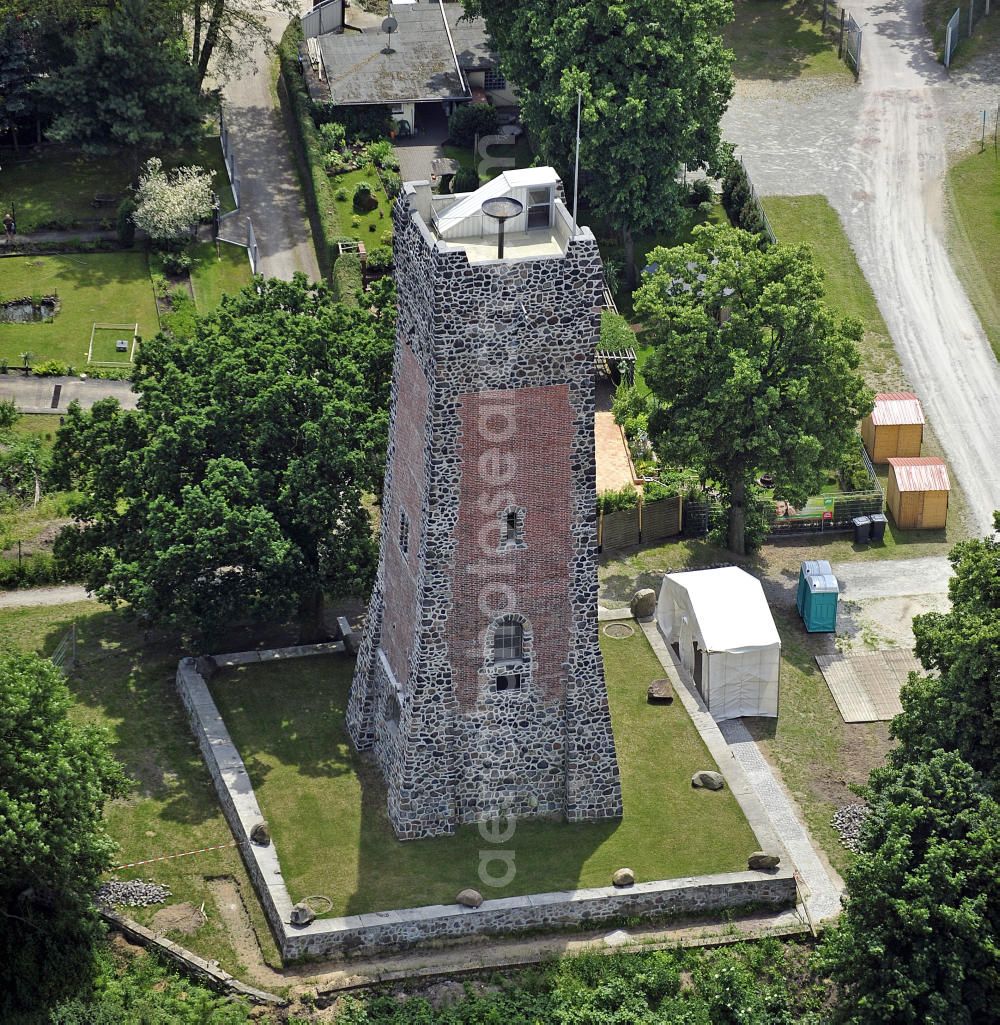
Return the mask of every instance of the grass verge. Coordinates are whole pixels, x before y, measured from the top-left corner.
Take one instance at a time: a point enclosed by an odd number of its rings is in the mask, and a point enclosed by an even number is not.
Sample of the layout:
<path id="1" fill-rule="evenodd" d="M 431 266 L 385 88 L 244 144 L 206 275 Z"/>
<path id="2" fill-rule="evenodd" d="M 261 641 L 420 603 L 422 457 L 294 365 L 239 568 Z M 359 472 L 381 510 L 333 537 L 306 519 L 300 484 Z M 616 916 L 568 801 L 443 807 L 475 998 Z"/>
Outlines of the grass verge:
<path id="1" fill-rule="evenodd" d="M 178 652 L 170 646 L 145 644 L 140 630 L 92 602 L 64 606 L 0 610 L 0 635 L 20 649 L 50 654 L 72 622 L 77 624 L 79 668 L 67 679 L 74 700 L 73 717 L 103 726 L 111 732 L 114 752 L 136 784 L 128 797 L 109 804 L 106 813 L 107 828 L 120 847 L 119 864 L 185 852 L 231 841 L 233 837 L 220 811 L 211 782 L 173 685 Z M 169 932 L 167 936 L 238 975 L 247 971 L 226 932 L 207 883 L 217 876 L 235 878 L 268 962 L 278 965 L 278 955 L 235 846 L 220 850 L 116 872 L 117 877 L 151 879 L 172 887 L 172 904 L 188 902 L 198 909 L 204 901 L 207 918 L 191 935 Z M 129 916 L 149 926 L 158 908 L 125 909 Z"/>
<path id="2" fill-rule="evenodd" d="M 57 293 L 62 307 L 51 321 L 26 324 L 0 323 L 0 358 L 12 367 L 22 365 L 21 353 L 34 353 L 33 363 L 51 359 L 61 361 L 79 370 L 85 369 L 93 322 L 138 323 L 140 337 L 151 337 L 159 327 L 146 253 L 130 252 L 11 257 L 1 260 L 0 297 L 9 298 Z"/>
<path id="3" fill-rule="evenodd" d="M 967 156 L 950 169 L 947 179 L 947 190 L 952 215 L 951 250 L 960 279 L 975 308 L 995 354 L 1000 360 L 1000 162 L 991 145 L 983 152 Z M 1000 27 L 1000 11 L 994 21 Z"/>
<path id="4" fill-rule="evenodd" d="M 737 78 L 754 79 L 783 79 L 824 75 L 850 76 L 850 72 L 837 55 L 837 49 L 832 36 L 822 34 L 823 0 L 734 0 L 735 18 L 722 33 L 726 42 L 735 52 L 734 74 Z"/>
<path id="5" fill-rule="evenodd" d="M 284 876 L 293 899 L 323 893 L 333 900 L 332 916 L 451 901 L 464 886 L 482 887 L 479 871 L 483 840 L 476 827 L 462 827 L 454 837 L 400 843 L 396 840 L 385 811 L 385 789 L 372 762 L 354 752 L 343 726 L 353 660 L 335 657 L 251 666 L 214 678 L 210 687 L 245 763 L 280 854 Z M 515 854 L 516 877 L 508 886 L 487 890 L 489 898 L 609 884 L 612 873 L 624 864 L 633 868 L 639 881 L 741 869 L 756 840 L 730 792 L 709 793 L 691 788 L 691 773 L 714 763 L 679 702 L 668 708 L 646 704 L 646 686 L 663 672 L 641 632 L 625 640 L 602 639 L 625 804 L 623 821 L 574 825 L 543 821 L 521 821 L 509 843 L 495 847 Z"/>
<path id="6" fill-rule="evenodd" d="M 251 275 L 247 252 L 244 248 L 221 242 L 217 253 L 215 243 L 200 243 L 189 248 L 193 259 L 190 275 L 195 302 L 200 313 L 207 313 L 218 307 L 224 294 L 236 294 L 251 281 Z"/>

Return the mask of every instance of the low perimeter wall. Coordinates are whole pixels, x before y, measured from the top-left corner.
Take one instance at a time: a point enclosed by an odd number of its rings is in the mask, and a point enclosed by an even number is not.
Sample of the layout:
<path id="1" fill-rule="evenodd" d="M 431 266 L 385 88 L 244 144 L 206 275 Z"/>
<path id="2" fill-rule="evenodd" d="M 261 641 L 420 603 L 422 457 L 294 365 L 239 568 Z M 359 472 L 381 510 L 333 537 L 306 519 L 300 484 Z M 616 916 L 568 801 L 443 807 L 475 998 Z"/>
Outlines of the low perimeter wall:
<path id="1" fill-rule="evenodd" d="M 284 960 L 371 954 L 401 950 L 432 941 L 553 929 L 594 926 L 621 919 L 639 917 L 660 918 L 710 913 L 751 905 L 779 908 L 793 907 L 796 901 L 795 875 L 789 866 L 770 871 L 751 871 L 639 883 L 627 888 L 606 887 L 487 900 L 477 910 L 455 905 L 438 905 L 317 920 L 302 928 L 290 925 L 291 900 L 284 883 L 274 843 L 262 847 L 249 841 L 250 830 L 263 818 L 248 775 L 194 659 L 180 661 L 175 681 L 215 786 L 225 815 L 232 829 Z M 341 644 L 214 656 L 219 667 L 343 651 Z"/>

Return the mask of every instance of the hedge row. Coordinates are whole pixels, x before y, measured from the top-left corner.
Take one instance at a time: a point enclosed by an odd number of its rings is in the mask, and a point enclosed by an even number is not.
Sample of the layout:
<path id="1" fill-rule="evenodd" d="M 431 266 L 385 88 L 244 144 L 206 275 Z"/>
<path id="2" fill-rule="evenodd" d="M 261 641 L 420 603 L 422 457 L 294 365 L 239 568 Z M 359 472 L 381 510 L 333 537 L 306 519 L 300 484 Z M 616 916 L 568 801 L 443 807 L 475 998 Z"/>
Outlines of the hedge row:
<path id="1" fill-rule="evenodd" d="M 0 558 L 0 590 L 10 590 L 27 587 L 45 586 L 70 582 L 71 575 L 66 572 L 65 567 L 57 564 L 52 554 L 47 552 L 36 552 L 24 557 L 20 562 L 15 558 Z"/>
<path id="2" fill-rule="evenodd" d="M 311 101 L 299 67 L 299 49 L 303 39 L 300 21 L 294 17 L 283 35 L 278 48 L 280 71 L 278 91 L 287 130 L 291 140 L 306 201 L 307 211 L 315 243 L 321 273 L 329 279 L 337 256 L 337 240 L 346 234 L 341 226 L 330 180 L 326 173 L 323 157 L 324 148 L 311 113 Z"/>

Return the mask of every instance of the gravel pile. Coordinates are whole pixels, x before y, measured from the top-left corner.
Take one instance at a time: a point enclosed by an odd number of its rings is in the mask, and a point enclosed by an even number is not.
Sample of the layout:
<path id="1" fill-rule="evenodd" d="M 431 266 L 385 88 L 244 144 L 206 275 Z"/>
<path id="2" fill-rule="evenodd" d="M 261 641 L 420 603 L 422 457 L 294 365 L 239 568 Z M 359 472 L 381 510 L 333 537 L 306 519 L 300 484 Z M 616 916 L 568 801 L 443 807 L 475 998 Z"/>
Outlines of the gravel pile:
<path id="1" fill-rule="evenodd" d="M 864 804 L 855 803 L 839 807 L 835 812 L 832 818 L 832 824 L 839 833 L 842 845 L 848 850 L 857 853 L 859 849 L 859 839 L 862 826 L 869 814 L 870 810 L 868 806 Z"/>
<path id="2" fill-rule="evenodd" d="M 111 881 L 103 883 L 94 897 L 99 904 L 132 907 L 144 907 L 164 902 L 171 894 L 169 887 L 149 881 L 137 880 Z"/>

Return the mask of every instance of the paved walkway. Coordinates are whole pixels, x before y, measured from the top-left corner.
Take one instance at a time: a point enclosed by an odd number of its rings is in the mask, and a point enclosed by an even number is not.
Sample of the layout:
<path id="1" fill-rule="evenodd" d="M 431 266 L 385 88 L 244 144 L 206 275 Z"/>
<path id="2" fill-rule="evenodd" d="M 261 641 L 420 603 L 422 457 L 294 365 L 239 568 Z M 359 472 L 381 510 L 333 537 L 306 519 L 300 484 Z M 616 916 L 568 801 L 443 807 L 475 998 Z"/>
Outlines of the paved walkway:
<path id="1" fill-rule="evenodd" d="M 139 398 L 129 381 L 80 379 L 76 377 L 26 377 L 12 372 L 0 376 L 0 400 L 13 400 L 21 413 L 42 414 L 64 414 L 72 401 L 76 401 L 85 409 L 91 408 L 98 400 L 109 397 L 115 397 L 124 409 L 135 409 Z"/>
<path id="2" fill-rule="evenodd" d="M 252 219 L 261 258 L 260 270 L 265 276 L 290 279 L 295 271 L 302 271 L 312 280 L 319 279 L 319 268 L 302 196 L 280 110 L 272 93 L 272 53 L 257 45 L 252 66 L 224 86 L 223 97 L 241 184 L 240 211 L 225 219 L 225 236 L 245 242 L 247 217 Z M 288 22 L 276 14 L 267 14 L 273 40 L 278 41 Z"/>
<path id="3" fill-rule="evenodd" d="M 596 490 L 598 494 L 607 491 L 616 491 L 633 484 L 632 468 L 622 431 L 611 412 L 597 410 L 595 419 Z"/>
<path id="4" fill-rule="evenodd" d="M 856 0 L 851 10 L 865 26 L 864 69 L 858 86 L 811 80 L 771 83 L 741 83 L 723 123 L 726 136 L 737 144 L 761 193 L 777 195 L 823 193 L 837 210 L 889 328 L 910 383 L 919 394 L 952 468 L 968 498 L 972 525 L 977 532 L 992 532 L 992 511 L 1000 507 L 1000 371 L 981 326 L 952 267 L 948 255 L 943 179 L 951 155 L 969 148 L 978 137 L 982 109 L 996 109 L 998 89 L 993 55 L 950 77 L 935 60 L 921 22 L 922 0 Z"/>

